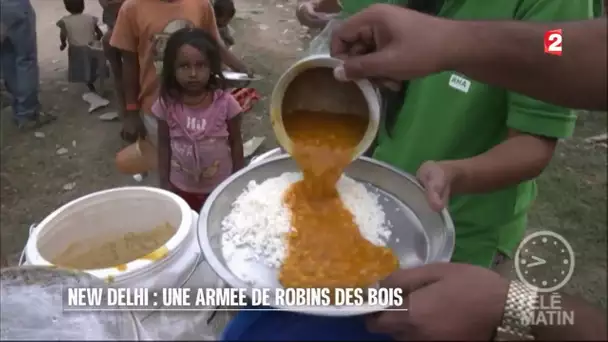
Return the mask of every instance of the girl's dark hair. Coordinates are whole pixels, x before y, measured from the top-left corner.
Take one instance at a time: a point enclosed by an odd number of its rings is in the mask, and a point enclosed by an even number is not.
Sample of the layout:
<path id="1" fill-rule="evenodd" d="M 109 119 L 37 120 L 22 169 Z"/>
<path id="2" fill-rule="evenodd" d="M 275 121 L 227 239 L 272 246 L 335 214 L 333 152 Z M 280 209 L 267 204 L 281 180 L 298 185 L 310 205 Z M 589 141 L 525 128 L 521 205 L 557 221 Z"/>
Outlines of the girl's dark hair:
<path id="1" fill-rule="evenodd" d="M 236 13 L 235 6 L 232 0 L 215 0 L 213 6 L 216 18 L 222 17 L 225 18 L 230 18 L 234 17 L 235 13 Z"/>
<path id="2" fill-rule="evenodd" d="M 84 0 L 63 0 L 64 4 L 65 7 L 68 12 L 72 14 L 80 14 L 84 12 L 85 7 Z"/>
<path id="3" fill-rule="evenodd" d="M 210 72 L 209 80 L 206 88 L 210 90 L 224 89 L 226 81 L 222 72 L 222 63 L 219 46 L 215 39 L 204 30 L 197 28 L 184 28 L 177 31 L 170 36 L 167 42 L 163 58 L 163 65 L 160 79 L 161 83 L 160 88 L 160 97 L 165 106 L 169 104 L 179 102 L 181 99 L 182 88 L 178 82 L 175 75 L 177 58 L 180 48 L 185 45 L 189 45 L 197 49 L 202 55 L 206 56 L 209 64 Z"/>

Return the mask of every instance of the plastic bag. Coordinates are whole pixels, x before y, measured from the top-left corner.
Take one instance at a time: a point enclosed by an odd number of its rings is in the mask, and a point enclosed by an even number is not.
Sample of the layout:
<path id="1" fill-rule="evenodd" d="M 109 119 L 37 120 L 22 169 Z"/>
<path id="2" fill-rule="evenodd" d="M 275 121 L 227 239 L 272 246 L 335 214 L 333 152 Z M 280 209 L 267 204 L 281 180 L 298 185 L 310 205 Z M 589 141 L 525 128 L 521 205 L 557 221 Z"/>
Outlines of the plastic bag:
<path id="1" fill-rule="evenodd" d="M 318 55 L 330 55 L 330 47 L 331 35 L 334 29 L 340 25 L 342 21 L 339 19 L 331 19 L 323 29 L 310 43 L 307 52 L 307 56 Z"/>
<path id="2" fill-rule="evenodd" d="M 65 287 L 87 287 L 100 284 L 87 283 L 87 277 L 75 275 L 66 277 L 65 271 L 55 271 L 51 269 L 40 271 L 31 267 L 20 270 L 12 269 L 3 270 L 0 295 L 1 320 L 0 339 L 5 340 L 117 340 L 137 340 L 137 335 L 134 318 L 127 312 L 97 312 L 91 311 L 71 312 L 63 310 L 63 291 Z"/>
<path id="3" fill-rule="evenodd" d="M 217 341 L 231 317 L 230 312 L 217 312 L 214 316 L 215 307 L 208 306 L 200 310 L 183 312 L 167 311 L 158 310 L 140 318 L 140 338 L 144 340 L 164 340 L 171 341 L 182 340 Z M 195 271 L 183 287 L 192 289 L 209 288 L 220 288 L 225 286 L 224 282 L 220 279 L 210 266 L 208 262 L 202 261 L 197 267 Z"/>
<path id="4" fill-rule="evenodd" d="M 205 341 L 218 341 L 224 329 L 232 317 L 234 312 L 222 311 L 218 311 L 214 316 L 212 311 L 193 311 L 181 312 L 159 311 L 154 313 L 149 317 L 141 322 L 139 335 L 141 340 L 157 341 L 161 340 L 168 341 L 182 341 L 186 340 Z M 210 319 L 213 314 L 213 319 Z"/>

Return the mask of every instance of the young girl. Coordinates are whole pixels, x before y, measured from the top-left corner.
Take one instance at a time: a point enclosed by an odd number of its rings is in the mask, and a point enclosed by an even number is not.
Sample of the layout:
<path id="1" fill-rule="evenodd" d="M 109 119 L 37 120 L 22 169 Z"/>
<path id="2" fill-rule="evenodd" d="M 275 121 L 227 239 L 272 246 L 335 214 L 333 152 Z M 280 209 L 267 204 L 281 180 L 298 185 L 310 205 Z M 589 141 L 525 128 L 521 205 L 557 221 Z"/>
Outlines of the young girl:
<path id="1" fill-rule="evenodd" d="M 90 91 L 95 92 L 95 88 L 93 84 L 97 77 L 98 67 L 98 60 L 94 56 L 89 46 L 90 44 L 101 40 L 103 33 L 98 26 L 98 19 L 91 15 L 83 13 L 85 8 L 84 0 L 64 0 L 64 5 L 70 15 L 62 17 L 56 24 L 60 29 L 60 50 L 64 50 L 69 44 L 68 53 L 68 78 L 70 82 L 81 83 L 86 83 Z"/>
<path id="2" fill-rule="evenodd" d="M 120 50 L 122 61 L 122 71 L 123 91 L 125 104 L 121 135 L 125 141 L 133 142 L 140 138 L 146 137 L 151 143 L 156 144 L 157 121 L 151 112 L 151 108 L 158 95 L 159 87 L 159 72 L 162 68 L 163 51 L 169 35 L 177 30 L 186 27 L 197 27 L 203 29 L 220 42 L 220 53 L 225 64 L 235 71 L 247 72 L 247 68 L 223 43 L 219 35 L 211 1 L 205 0 L 125 0 L 120 9 L 112 35 L 110 45 Z"/>
<path id="3" fill-rule="evenodd" d="M 220 46 L 204 29 L 186 28 L 177 31 L 168 39 L 164 55 L 159 98 L 152 107 L 152 113 L 158 120 L 158 137 L 159 171 L 161 187 L 169 189 L 186 200 L 193 210 L 199 211 L 210 192 L 232 173 L 244 166 L 243 146 L 241 132 L 241 107 L 229 92 L 224 91 L 224 79 L 221 67 Z"/>

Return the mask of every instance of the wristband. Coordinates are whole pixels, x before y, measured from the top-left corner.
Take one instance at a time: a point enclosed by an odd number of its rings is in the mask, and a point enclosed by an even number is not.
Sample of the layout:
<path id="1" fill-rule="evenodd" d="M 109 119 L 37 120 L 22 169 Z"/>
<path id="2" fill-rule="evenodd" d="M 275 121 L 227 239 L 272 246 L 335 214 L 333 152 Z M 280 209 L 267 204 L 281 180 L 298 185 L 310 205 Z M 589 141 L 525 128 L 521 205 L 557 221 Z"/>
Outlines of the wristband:
<path id="1" fill-rule="evenodd" d="M 511 281 L 509 287 L 502 320 L 501 325 L 497 328 L 494 341 L 520 341 L 525 340 L 527 341 L 534 340 L 534 337 L 531 333 L 531 326 L 539 298 L 537 290 L 517 281 Z"/>
<path id="2" fill-rule="evenodd" d="M 140 109 L 139 105 L 135 104 L 127 104 L 126 106 L 126 110 L 129 111 L 138 111 Z"/>

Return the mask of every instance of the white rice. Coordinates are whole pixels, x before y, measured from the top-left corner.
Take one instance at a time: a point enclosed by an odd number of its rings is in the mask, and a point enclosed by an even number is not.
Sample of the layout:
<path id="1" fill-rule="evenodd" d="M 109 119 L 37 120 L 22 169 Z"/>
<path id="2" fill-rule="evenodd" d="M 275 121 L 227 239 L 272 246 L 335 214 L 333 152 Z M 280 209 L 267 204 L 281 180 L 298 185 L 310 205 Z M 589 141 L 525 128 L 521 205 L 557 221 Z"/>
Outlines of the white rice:
<path id="1" fill-rule="evenodd" d="M 301 179 L 301 173 L 284 173 L 280 176 L 266 180 L 260 184 L 250 182 L 247 188 L 237 199 L 233 204 L 231 212 L 222 222 L 223 237 L 222 242 L 222 250 L 225 260 L 231 265 L 230 261 L 237 253 L 240 260 L 244 253 L 245 259 L 263 263 L 265 266 L 275 269 L 279 268 L 286 256 L 287 233 L 291 230 L 290 220 L 291 214 L 289 209 L 283 204 L 283 195 L 291 184 Z M 378 195 L 367 190 L 364 185 L 343 175 L 336 187 L 345 206 L 353 215 L 363 237 L 379 246 L 385 246 L 390 236 L 391 232 L 385 220 L 385 215 L 378 200 Z"/>

